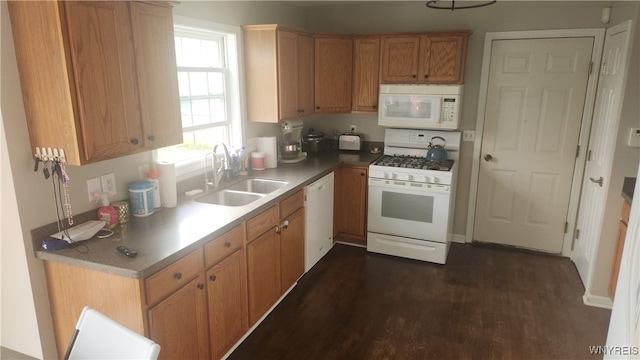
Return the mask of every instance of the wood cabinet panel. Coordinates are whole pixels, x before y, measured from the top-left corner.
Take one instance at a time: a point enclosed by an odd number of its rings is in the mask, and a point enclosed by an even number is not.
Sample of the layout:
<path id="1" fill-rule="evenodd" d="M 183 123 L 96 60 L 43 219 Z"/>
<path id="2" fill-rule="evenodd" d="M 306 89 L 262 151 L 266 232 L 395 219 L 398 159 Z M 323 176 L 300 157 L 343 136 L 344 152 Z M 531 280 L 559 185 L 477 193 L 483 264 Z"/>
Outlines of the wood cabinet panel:
<path id="1" fill-rule="evenodd" d="M 245 249 L 240 249 L 213 267 L 206 273 L 209 310 L 209 322 L 212 359 L 220 359 L 245 333 L 248 329 L 247 275 L 246 274 Z"/>
<path id="2" fill-rule="evenodd" d="M 352 110 L 355 112 L 377 112 L 378 108 L 378 103 L 380 79 L 380 57 L 381 41 L 380 37 L 372 37 L 368 38 L 354 38 L 354 72 L 353 97 L 352 101 L 353 105 Z"/>
<path id="3" fill-rule="evenodd" d="M 352 82 L 353 52 L 353 46 L 351 37 L 332 37 L 328 38 L 320 37 L 316 37 L 315 42 L 315 113 L 347 113 L 351 111 Z"/>
<path id="4" fill-rule="evenodd" d="M 314 113 L 314 80 L 315 75 L 314 58 L 314 38 L 311 36 L 298 34 L 298 89 L 297 87 L 299 115 L 310 115 Z"/>
<path id="5" fill-rule="evenodd" d="M 203 250 L 200 248 L 177 261 L 151 276 L 145 281 L 145 285 L 147 296 L 147 303 L 151 305 L 160 300 L 187 283 L 194 278 L 204 270 L 203 255 Z"/>
<path id="6" fill-rule="evenodd" d="M 159 344 L 161 348 L 159 359 L 209 359 L 209 338 L 207 316 L 207 301 L 204 283 L 203 274 L 197 278 L 193 279 L 180 289 L 148 311 L 150 334 L 150 338 Z"/>
<path id="7" fill-rule="evenodd" d="M 284 219 L 290 215 L 297 210 L 304 206 L 304 190 L 300 190 L 286 199 L 280 202 L 279 206 L 280 210 L 280 219 Z"/>
<path id="8" fill-rule="evenodd" d="M 247 241 L 250 242 L 254 240 L 258 236 L 262 234 L 268 230 L 274 228 L 278 226 L 279 218 L 279 209 L 278 205 L 274 205 L 269 209 L 256 216 L 248 221 L 247 222 Z"/>
<path id="9" fill-rule="evenodd" d="M 171 9 L 166 2 L 149 3 L 117 2 L 16 1 L 8 2 L 31 146 L 64 149 L 67 163 L 71 165 L 82 165 L 181 142 L 181 123 L 178 110 L 177 83 Z M 158 18 L 148 19 L 140 14 L 163 13 L 161 32 Z M 150 144 L 150 137 L 167 140 Z"/>
<path id="10" fill-rule="evenodd" d="M 213 240 L 204 246 L 205 266 L 208 268 L 217 263 L 242 247 L 244 243 L 244 225 L 239 225 L 234 228 L 223 235 Z"/>
<path id="11" fill-rule="evenodd" d="M 279 112 L 279 120 L 290 119 L 298 116 L 298 79 L 297 75 L 298 71 L 298 34 L 286 31 L 277 31 L 277 51 L 278 59 L 277 63 Z"/>
<path id="12" fill-rule="evenodd" d="M 249 326 L 252 326 L 277 300 L 281 296 L 280 259 L 280 238 L 275 228 L 259 236 L 247 245 L 248 292 L 249 298 Z"/>
<path id="13" fill-rule="evenodd" d="M 140 101 L 145 147 L 151 149 L 182 143 L 183 138 L 179 99 L 173 25 L 173 18 L 171 8 L 138 2 L 131 2 L 131 9 L 135 55 L 137 63 L 145 65 L 137 67 L 137 78 L 140 95 Z"/>
<path id="14" fill-rule="evenodd" d="M 382 38 L 382 60 L 381 79 L 383 83 L 414 83 L 418 81 L 418 62 L 420 42 L 420 36 L 387 36 Z"/>
<path id="15" fill-rule="evenodd" d="M 334 213 L 334 233 L 337 241 L 343 241 L 361 245 L 366 245 L 367 192 L 367 177 L 368 167 L 343 166 L 336 171 L 335 184 Z"/>
<path id="16" fill-rule="evenodd" d="M 284 292 L 296 282 L 304 273 L 305 266 L 304 221 L 304 209 L 302 208 L 284 218 L 282 228 L 280 235 L 281 245 L 281 291 Z"/>

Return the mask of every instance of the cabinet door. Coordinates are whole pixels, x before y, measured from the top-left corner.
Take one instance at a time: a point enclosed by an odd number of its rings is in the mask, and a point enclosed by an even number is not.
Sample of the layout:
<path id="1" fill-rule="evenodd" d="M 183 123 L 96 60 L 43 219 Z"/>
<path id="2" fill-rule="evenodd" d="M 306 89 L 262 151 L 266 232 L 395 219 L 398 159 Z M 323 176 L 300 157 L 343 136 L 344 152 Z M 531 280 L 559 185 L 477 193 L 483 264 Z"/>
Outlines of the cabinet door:
<path id="1" fill-rule="evenodd" d="M 209 359 L 209 339 L 207 317 L 207 302 L 203 278 L 201 274 L 199 277 L 193 280 L 170 296 L 148 311 L 150 338 L 159 344 L 161 348 L 159 359 Z"/>
<path id="2" fill-rule="evenodd" d="M 463 83 L 464 63 L 467 36 L 463 35 L 440 36 L 438 35 L 429 35 L 422 37 L 421 41 L 420 72 L 420 81 L 428 83 Z"/>
<path id="3" fill-rule="evenodd" d="M 380 80 L 379 71 L 380 73 L 380 38 L 374 37 L 372 38 L 356 38 L 354 41 L 354 84 L 353 101 L 353 111 L 360 112 L 377 112 L 378 99 Z"/>
<path id="4" fill-rule="evenodd" d="M 335 212 L 334 222 L 336 229 L 337 237 L 342 241 L 351 242 L 362 245 L 366 245 L 366 222 L 367 168 L 365 167 L 352 167 L 349 166 L 340 168 L 336 180 L 336 193 L 334 210 Z"/>
<path id="5" fill-rule="evenodd" d="M 247 280 L 244 249 L 240 249 L 210 269 L 206 274 L 208 281 L 207 287 L 209 311 L 210 342 L 213 359 L 219 359 L 244 335 L 248 328 Z"/>
<path id="6" fill-rule="evenodd" d="M 136 67 L 133 49 L 130 14 L 128 2 L 69 2 L 64 2 L 69 45 L 69 49 L 71 53 L 73 78 L 75 87 L 77 114 L 80 124 L 84 149 L 84 161 L 97 161 L 130 154 L 143 146 L 138 87 L 136 83 Z"/>
<path id="7" fill-rule="evenodd" d="M 313 114 L 314 110 L 314 41 L 313 37 L 304 35 L 298 35 L 298 111 L 299 115 L 308 115 Z"/>
<path id="8" fill-rule="evenodd" d="M 172 8 L 159 5 L 153 5 L 137 2 L 130 2 L 131 10 L 134 45 L 137 66 L 137 78 L 140 94 L 140 102 L 144 136 L 144 143 L 146 148 L 153 149 L 183 143 L 183 138 L 178 89 L 177 71 L 174 40 Z"/>
<path id="9" fill-rule="evenodd" d="M 299 117 L 298 108 L 298 34 L 285 31 L 277 31 L 277 49 L 278 59 L 277 64 L 279 95 L 278 93 L 279 109 L 279 120 L 285 120 Z"/>
<path id="10" fill-rule="evenodd" d="M 282 221 L 282 228 L 280 236 L 281 246 L 281 289 L 283 293 L 290 287 L 303 275 L 305 263 L 304 224 L 304 208 L 301 208 Z"/>
<path id="11" fill-rule="evenodd" d="M 274 228 L 259 236 L 254 240 L 247 244 L 247 256 L 249 307 L 249 326 L 253 325 L 277 300 L 281 296 L 280 263 L 280 247 L 278 230 Z"/>
<path id="12" fill-rule="evenodd" d="M 418 80 L 418 60 L 420 53 L 420 36 L 394 36 L 392 37 L 383 37 L 382 44 L 382 58 L 381 83 L 416 83 Z"/>
<path id="13" fill-rule="evenodd" d="M 349 113 L 351 110 L 352 85 L 353 47 L 351 38 L 315 38 L 315 113 Z"/>

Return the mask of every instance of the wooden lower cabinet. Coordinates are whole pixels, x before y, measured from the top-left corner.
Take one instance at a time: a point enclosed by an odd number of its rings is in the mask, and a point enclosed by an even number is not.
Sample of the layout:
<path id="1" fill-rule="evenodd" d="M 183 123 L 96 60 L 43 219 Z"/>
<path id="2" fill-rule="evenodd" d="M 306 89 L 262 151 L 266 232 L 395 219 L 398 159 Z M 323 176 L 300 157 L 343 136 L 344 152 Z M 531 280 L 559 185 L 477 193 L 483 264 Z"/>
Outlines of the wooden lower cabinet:
<path id="1" fill-rule="evenodd" d="M 196 278 L 148 311 L 149 325 L 149 337 L 159 344 L 161 348 L 159 359 L 209 359 L 209 335 L 207 319 L 207 300 L 203 276 L 201 275 Z"/>
<path id="2" fill-rule="evenodd" d="M 334 216 L 334 238 L 337 241 L 347 242 L 359 245 L 366 245 L 367 197 L 368 185 L 368 168 L 357 166 L 343 166 L 335 171 Z"/>
<path id="3" fill-rule="evenodd" d="M 631 205 L 625 201 L 622 206 L 621 217 L 619 221 L 613 260 L 610 275 L 608 290 L 609 297 L 613 300 L 615 296 L 615 292 L 619 273 L 623 250 L 627 231 L 630 214 Z"/>
<path id="4" fill-rule="evenodd" d="M 213 359 L 219 359 L 245 334 L 248 328 L 247 284 L 245 254 L 244 247 L 208 270 L 206 274 L 209 314 L 209 321 L 211 353 Z"/>
<path id="5" fill-rule="evenodd" d="M 249 306 L 249 326 L 255 324 L 277 301 L 281 296 L 304 272 L 304 204 L 303 191 L 301 190 L 270 209 L 251 219 L 247 223 L 248 242 L 247 247 L 247 259 Z"/>

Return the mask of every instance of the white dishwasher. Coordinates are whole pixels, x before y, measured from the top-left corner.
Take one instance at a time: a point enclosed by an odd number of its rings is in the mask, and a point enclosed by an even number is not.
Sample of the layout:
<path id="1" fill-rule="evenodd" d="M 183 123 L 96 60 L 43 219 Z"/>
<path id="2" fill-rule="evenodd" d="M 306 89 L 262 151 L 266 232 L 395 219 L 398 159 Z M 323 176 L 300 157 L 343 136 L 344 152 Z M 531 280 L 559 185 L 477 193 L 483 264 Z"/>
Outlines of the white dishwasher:
<path id="1" fill-rule="evenodd" d="M 310 270 L 333 246 L 333 210 L 334 188 L 334 173 L 332 172 L 304 188 L 305 198 L 305 272 Z"/>

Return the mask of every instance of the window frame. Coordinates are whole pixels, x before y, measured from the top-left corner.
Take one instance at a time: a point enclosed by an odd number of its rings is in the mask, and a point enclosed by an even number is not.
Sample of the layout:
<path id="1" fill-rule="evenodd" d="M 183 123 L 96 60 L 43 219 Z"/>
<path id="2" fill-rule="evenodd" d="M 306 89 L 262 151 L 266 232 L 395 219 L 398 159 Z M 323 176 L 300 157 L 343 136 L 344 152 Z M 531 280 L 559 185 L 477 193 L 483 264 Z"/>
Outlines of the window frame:
<path id="1" fill-rule="evenodd" d="M 239 147 L 244 143 L 245 135 L 245 122 L 244 81 L 242 45 L 242 27 L 211 22 L 182 16 L 173 15 L 174 29 L 178 28 L 184 32 L 193 31 L 195 35 L 202 31 L 209 31 L 221 34 L 225 37 L 225 46 L 224 51 L 230 80 L 225 82 L 225 92 L 228 96 L 227 105 L 227 119 L 231 144 L 225 145 Z M 204 173 L 204 156 L 201 158 L 175 162 L 177 180 L 180 181 Z M 153 150 L 152 155 L 154 162 L 164 160 L 158 156 L 158 150 Z M 198 128 L 197 125 L 190 128 Z M 185 130 L 189 128 L 181 128 Z"/>

